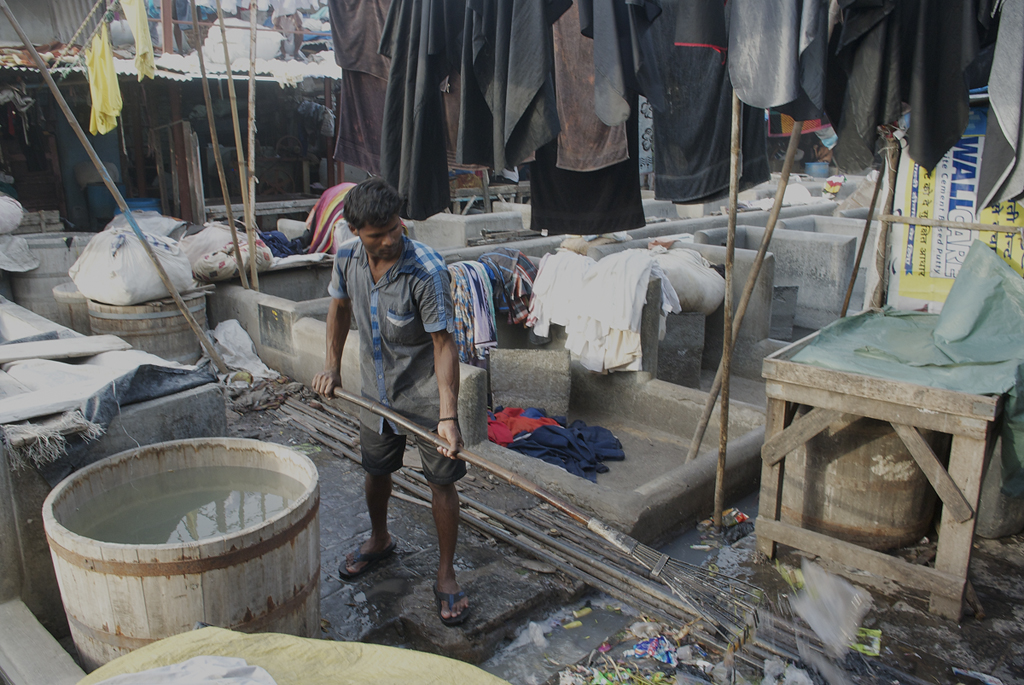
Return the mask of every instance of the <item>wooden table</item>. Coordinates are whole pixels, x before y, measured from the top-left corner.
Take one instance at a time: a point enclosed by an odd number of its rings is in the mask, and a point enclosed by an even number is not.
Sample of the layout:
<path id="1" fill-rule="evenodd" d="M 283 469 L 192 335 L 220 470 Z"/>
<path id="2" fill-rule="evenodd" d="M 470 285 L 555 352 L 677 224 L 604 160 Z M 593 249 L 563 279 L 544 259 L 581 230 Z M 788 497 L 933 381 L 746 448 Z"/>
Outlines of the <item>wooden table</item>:
<path id="1" fill-rule="evenodd" d="M 817 332 L 765 358 L 762 369 L 768 401 L 759 508 L 756 530 L 758 550 L 773 558 L 779 543 L 885 577 L 930 595 L 930 611 L 959 622 L 966 591 L 969 599 L 973 593 L 967 578 L 981 482 L 986 457 L 996 437 L 994 427 L 1001 408 L 1001 399 L 851 373 L 844 373 L 790 361 L 793 356 L 817 336 Z M 863 416 L 891 423 L 943 503 L 935 567 L 920 565 L 780 521 L 786 455 L 828 427 L 849 423 Z M 943 466 L 918 431 L 918 427 L 953 435 L 948 469 Z M 813 409 L 794 420 L 798 405 L 807 405 Z"/>

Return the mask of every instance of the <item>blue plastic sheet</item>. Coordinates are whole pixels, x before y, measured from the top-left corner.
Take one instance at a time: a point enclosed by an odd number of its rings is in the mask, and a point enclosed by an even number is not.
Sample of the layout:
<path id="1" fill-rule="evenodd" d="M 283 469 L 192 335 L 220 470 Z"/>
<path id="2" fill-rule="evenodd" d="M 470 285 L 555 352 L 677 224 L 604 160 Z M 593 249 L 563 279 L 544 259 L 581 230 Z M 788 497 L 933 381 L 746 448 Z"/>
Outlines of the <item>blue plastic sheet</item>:
<path id="1" fill-rule="evenodd" d="M 1001 422 L 1003 494 L 1024 499 L 1024 385 L 1024 280 L 985 244 L 977 240 L 970 249 L 940 315 L 884 309 L 841 319 L 822 329 L 814 341 L 792 357 L 792 361 L 831 369 L 980 395 L 1007 395 Z"/>

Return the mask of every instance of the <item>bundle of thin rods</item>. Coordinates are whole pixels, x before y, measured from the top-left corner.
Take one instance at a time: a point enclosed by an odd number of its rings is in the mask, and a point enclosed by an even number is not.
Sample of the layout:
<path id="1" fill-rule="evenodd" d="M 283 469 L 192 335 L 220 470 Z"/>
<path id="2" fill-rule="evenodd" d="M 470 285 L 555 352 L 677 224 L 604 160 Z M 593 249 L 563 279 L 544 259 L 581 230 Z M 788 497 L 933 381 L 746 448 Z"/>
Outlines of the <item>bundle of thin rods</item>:
<path id="1" fill-rule="evenodd" d="M 648 615 L 675 624 L 688 625 L 690 634 L 702 646 L 734 655 L 735 659 L 761 670 L 765 659 L 775 655 L 797 662 L 825 659 L 825 648 L 812 632 L 774 613 L 763 591 L 751 584 L 699 566 L 679 561 L 639 544 L 628 556 L 597 534 L 560 515 L 545 503 L 507 515 L 478 501 L 474 495 L 495 487 L 487 479 L 476 476 L 459 482 L 461 519 L 484 535 L 514 547 L 561 572 L 630 605 Z M 297 424 L 316 441 L 338 454 L 360 463 L 357 420 L 327 404 L 308 405 L 290 396 L 277 411 L 283 420 Z M 392 477 L 399 489 L 392 496 L 419 506 L 429 507 L 431 494 L 424 476 L 407 467 Z M 904 674 L 876 663 L 879 674 Z M 667 593 L 652 577 L 672 589 Z M 905 682 L 921 682 L 911 678 Z"/>

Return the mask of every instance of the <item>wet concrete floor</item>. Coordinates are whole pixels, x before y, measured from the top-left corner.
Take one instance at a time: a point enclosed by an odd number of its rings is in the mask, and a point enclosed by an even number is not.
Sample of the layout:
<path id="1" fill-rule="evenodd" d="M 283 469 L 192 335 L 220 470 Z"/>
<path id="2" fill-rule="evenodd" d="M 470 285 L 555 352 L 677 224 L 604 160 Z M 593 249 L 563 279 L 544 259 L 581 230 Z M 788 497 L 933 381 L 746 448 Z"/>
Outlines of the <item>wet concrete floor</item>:
<path id="1" fill-rule="evenodd" d="M 308 454 L 321 472 L 321 609 L 324 639 L 367 641 L 419 649 L 473 662 L 515 684 L 558 683 L 558 673 L 568 665 L 595 657 L 595 646 L 608 641 L 627 645 L 632 637 L 622 631 L 636 619 L 636 611 L 622 602 L 593 592 L 580 583 L 559 573 L 541 573 L 523 566 L 528 556 L 462 525 L 456 559 L 460 581 L 470 598 L 473 613 L 462 628 L 445 628 L 438 619 L 431 589 L 438 556 L 430 509 L 404 500 L 392 500 L 389 523 L 398 542 L 398 552 L 374 571 L 351 583 L 340 582 L 336 568 L 369 532 L 362 491 L 363 475 L 358 465 L 315 443 L 276 412 L 255 412 L 230 417 L 232 434 L 288 444 Z M 882 653 L 873 663 L 895 667 L 912 677 L 898 682 L 971 683 L 970 677 L 953 675 L 953 666 L 995 675 L 1005 683 L 1024 682 L 1024 536 L 993 541 L 977 539 L 970 575 L 986 613 L 984 621 L 968 616 L 959 625 L 927 613 L 927 598 L 901 589 L 893 582 L 817 559 L 826 569 L 871 592 L 874 603 L 863 624 L 882 631 Z M 716 564 L 722 573 L 743 578 L 764 589 L 778 611 L 788 615 L 787 596 L 791 591 L 776 567 L 757 557 L 753 534 L 730 546 L 706 548 L 699 532 L 690 529 L 663 550 L 690 563 Z M 473 478 L 465 483 L 467 494 L 506 514 L 535 505 L 536 500 L 515 488 L 492 481 L 483 473 L 470 471 Z M 595 609 L 581 630 L 568 631 L 561 627 L 568 615 L 589 601 Z M 784 548 L 778 562 L 785 568 L 798 568 L 805 555 Z M 876 675 L 847 673 L 850 682 L 894 682 Z M 739 502 L 739 508 L 752 518 L 756 516 L 756 495 Z"/>

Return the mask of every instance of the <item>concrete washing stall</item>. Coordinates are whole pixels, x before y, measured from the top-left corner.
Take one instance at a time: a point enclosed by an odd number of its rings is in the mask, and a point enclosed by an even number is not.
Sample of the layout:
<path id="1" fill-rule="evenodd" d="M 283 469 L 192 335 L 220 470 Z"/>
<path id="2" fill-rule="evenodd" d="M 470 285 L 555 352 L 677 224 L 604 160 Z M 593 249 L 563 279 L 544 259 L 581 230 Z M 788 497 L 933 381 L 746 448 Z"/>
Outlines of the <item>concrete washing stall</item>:
<path id="1" fill-rule="evenodd" d="M 544 485 L 600 518 L 645 541 L 655 541 L 683 524 L 707 516 L 712 503 L 717 442 L 709 440 L 704 451 L 690 464 L 683 464 L 689 441 L 706 399 L 703 392 L 658 380 L 657 307 L 647 306 L 641 327 L 644 350 L 644 371 L 598 376 L 574 364 L 561 381 L 569 398 L 569 420 L 580 419 L 610 428 L 623 443 L 628 460 L 612 464 L 610 473 L 600 475 L 597 484 L 488 442 L 486 409 L 489 387 L 487 371 L 467 364 L 460 364 L 459 417 L 467 448 Z M 322 281 L 324 275 L 299 270 L 286 280 L 281 280 L 275 295 L 245 290 L 237 285 L 221 285 L 210 298 L 208 313 L 212 325 L 230 318 L 237 319 L 250 335 L 263 362 L 307 385 L 323 367 L 329 297 L 300 301 L 293 299 L 309 292 L 309 280 Z M 734 494 L 749 492 L 755 485 L 759 469 L 759 452 L 763 437 L 764 413 L 757 407 L 735 403 L 730 413 L 731 443 L 728 456 L 727 487 Z M 349 336 L 342 358 L 343 384 L 349 388 L 359 388 L 360 343 L 357 335 Z M 527 349 L 525 330 L 499 322 L 499 345 L 504 348 Z M 660 302 L 660 283 L 654 280 L 648 292 L 648 302 Z M 561 334 L 556 330 L 548 348 L 557 348 Z M 707 434 L 717 435 L 717 412 Z M 523 364 L 541 364 L 542 354 L 532 361 L 527 354 Z M 329 264 L 317 268 L 329 274 Z"/>
<path id="2" fill-rule="evenodd" d="M 815 331 L 839 318 L 856 254 L 856 239 L 848 236 L 789 230 L 776 226 L 769 248 L 776 258 L 773 285 L 796 288 L 796 307 L 794 315 L 794 325 Z M 746 226 L 736 226 L 735 247 L 756 253 L 766 229 Z M 694 243 L 726 246 L 728 228 L 698 230 L 694 235 Z"/>

